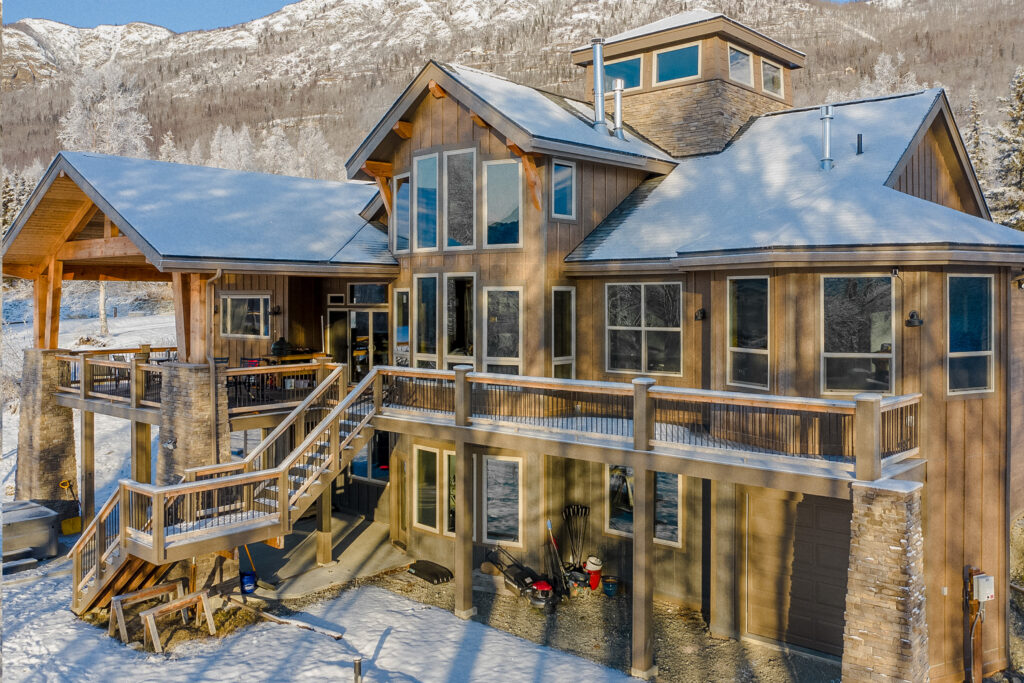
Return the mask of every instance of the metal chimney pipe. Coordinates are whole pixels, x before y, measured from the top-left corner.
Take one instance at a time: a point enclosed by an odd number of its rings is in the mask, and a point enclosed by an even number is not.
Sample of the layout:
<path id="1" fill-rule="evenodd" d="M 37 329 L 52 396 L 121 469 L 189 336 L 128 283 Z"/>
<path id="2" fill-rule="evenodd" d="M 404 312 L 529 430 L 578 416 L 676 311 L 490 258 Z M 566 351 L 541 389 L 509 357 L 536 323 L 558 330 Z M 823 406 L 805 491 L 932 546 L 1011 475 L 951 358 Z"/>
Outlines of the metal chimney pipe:
<path id="1" fill-rule="evenodd" d="M 834 116 L 833 105 L 823 105 L 820 109 L 820 117 L 822 124 L 822 157 L 820 163 L 821 170 L 830 171 L 834 166 L 831 151 L 831 123 Z"/>
<path id="2" fill-rule="evenodd" d="M 614 135 L 620 139 L 624 139 L 622 108 L 622 98 L 624 87 L 624 80 L 620 78 L 613 79 L 614 103 Z"/>
<path id="3" fill-rule="evenodd" d="M 605 87 L 604 83 L 605 77 L 603 58 L 603 46 L 604 42 L 602 38 L 592 38 L 594 87 L 594 116 L 593 127 L 599 131 L 607 131 L 607 126 L 605 120 Z"/>

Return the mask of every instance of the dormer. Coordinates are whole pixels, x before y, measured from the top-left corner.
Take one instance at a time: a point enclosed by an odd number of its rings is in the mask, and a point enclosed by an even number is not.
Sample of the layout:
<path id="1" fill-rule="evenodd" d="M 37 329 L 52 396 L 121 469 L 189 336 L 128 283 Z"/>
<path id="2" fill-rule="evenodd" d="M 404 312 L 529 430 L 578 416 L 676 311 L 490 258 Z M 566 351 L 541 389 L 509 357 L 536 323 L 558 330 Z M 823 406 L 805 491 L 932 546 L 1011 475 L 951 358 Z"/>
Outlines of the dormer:
<path id="1" fill-rule="evenodd" d="M 623 79 L 622 111 L 624 122 L 676 157 L 720 152 L 750 117 L 790 107 L 793 101 L 792 71 L 804 65 L 805 55 L 765 36 L 721 14 L 695 9 L 610 37 L 603 42 L 605 95 L 611 108 L 614 79 Z M 593 50 L 588 46 L 572 51 L 573 63 L 586 68 L 587 84 L 593 83 Z"/>

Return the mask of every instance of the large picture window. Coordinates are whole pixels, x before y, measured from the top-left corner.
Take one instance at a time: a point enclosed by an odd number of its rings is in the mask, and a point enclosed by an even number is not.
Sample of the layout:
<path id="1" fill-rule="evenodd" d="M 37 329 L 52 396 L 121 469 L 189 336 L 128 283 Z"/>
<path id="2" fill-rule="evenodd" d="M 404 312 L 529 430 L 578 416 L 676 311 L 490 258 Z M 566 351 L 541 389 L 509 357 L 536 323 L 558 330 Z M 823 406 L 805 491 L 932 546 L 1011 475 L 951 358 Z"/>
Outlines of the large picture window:
<path id="1" fill-rule="evenodd" d="M 670 545 L 681 546 L 682 476 L 660 472 L 655 472 L 655 541 Z M 606 467 L 606 531 L 613 534 L 629 536 L 633 535 L 633 515 L 634 505 L 633 494 L 634 478 L 633 467 L 613 466 Z"/>
<path id="2" fill-rule="evenodd" d="M 484 164 L 486 246 L 516 246 L 520 244 L 522 195 L 521 166 L 517 160 L 490 161 Z"/>
<path id="3" fill-rule="evenodd" d="M 947 361 L 948 391 L 954 393 L 988 391 L 992 389 L 993 338 L 993 280 L 991 276 L 973 276 L 949 275 L 948 280 L 948 356 Z"/>
<path id="4" fill-rule="evenodd" d="M 498 543 L 518 546 L 522 546 L 522 497 L 521 460 L 517 458 L 498 456 L 485 456 L 483 463 L 483 493 L 484 541 L 488 543 Z"/>
<path id="5" fill-rule="evenodd" d="M 552 166 L 552 206 L 551 211 L 553 217 L 571 220 L 575 220 L 575 207 L 576 167 L 573 162 L 553 161 Z"/>
<path id="6" fill-rule="evenodd" d="M 221 335 L 225 337 L 270 338 L 270 326 L 269 319 L 270 295 L 240 294 L 222 294 L 220 296 L 221 328 Z"/>
<path id="7" fill-rule="evenodd" d="M 438 157 L 436 153 L 431 155 L 417 158 L 414 163 L 415 203 L 415 248 L 421 250 L 429 250 L 436 249 L 438 245 Z"/>
<path id="8" fill-rule="evenodd" d="M 475 150 L 458 150 L 444 153 L 445 175 L 445 204 L 444 215 L 446 247 L 451 249 L 470 248 L 474 246 L 476 189 L 475 182 Z"/>
<path id="9" fill-rule="evenodd" d="M 394 249 L 398 252 L 408 251 L 410 247 L 410 234 L 411 222 L 410 199 L 411 201 L 409 175 L 405 174 L 394 179 L 394 209 L 391 217 L 394 236 Z"/>
<path id="10" fill-rule="evenodd" d="M 677 283 L 653 284 L 606 284 L 607 370 L 613 371 L 681 374 L 681 285 Z"/>
<path id="11" fill-rule="evenodd" d="M 887 392 L 892 391 L 892 370 L 894 339 L 892 278 L 888 276 L 858 276 L 852 277 L 823 277 L 823 349 L 824 391 Z"/>
<path id="12" fill-rule="evenodd" d="M 484 288 L 486 317 L 485 332 L 485 372 L 509 374 L 521 374 L 521 302 L 522 292 L 521 288 Z"/>
<path id="13" fill-rule="evenodd" d="M 415 337 L 414 354 L 415 366 L 419 368 L 436 368 L 438 351 L 437 342 L 437 315 L 438 279 L 436 275 L 415 276 L 416 312 L 414 323 L 415 327 Z"/>
<path id="14" fill-rule="evenodd" d="M 700 73 L 700 47 L 698 42 L 687 46 L 670 49 L 655 53 L 655 83 L 657 84 L 699 77 Z"/>
<path id="15" fill-rule="evenodd" d="M 439 473 L 439 454 L 437 449 L 418 446 L 414 450 L 414 489 L 415 511 L 414 526 L 420 528 L 432 531 L 439 531 L 439 513 L 440 509 L 438 497 Z"/>
<path id="16" fill-rule="evenodd" d="M 729 382 L 736 385 L 768 389 L 769 380 L 768 323 L 768 306 L 769 280 L 765 277 L 737 277 L 728 279 L 729 329 L 729 356 L 728 360 Z"/>
<path id="17" fill-rule="evenodd" d="M 445 275 L 446 289 L 445 307 L 446 313 L 446 362 L 473 364 L 475 349 L 474 307 L 474 276 L 470 274 L 464 275 Z"/>
<path id="18" fill-rule="evenodd" d="M 552 361 L 553 377 L 563 379 L 571 379 L 575 377 L 575 287 L 554 287 L 552 291 Z"/>

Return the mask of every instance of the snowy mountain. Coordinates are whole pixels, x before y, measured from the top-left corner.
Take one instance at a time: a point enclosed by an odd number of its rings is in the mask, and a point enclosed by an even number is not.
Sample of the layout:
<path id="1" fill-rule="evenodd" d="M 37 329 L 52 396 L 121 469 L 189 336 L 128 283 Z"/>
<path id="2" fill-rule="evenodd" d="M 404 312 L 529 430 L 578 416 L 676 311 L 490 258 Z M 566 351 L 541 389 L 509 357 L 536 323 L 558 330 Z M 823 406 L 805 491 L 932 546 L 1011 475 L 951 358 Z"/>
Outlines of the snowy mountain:
<path id="1" fill-rule="evenodd" d="M 454 61 L 508 75 L 526 83 L 580 97 L 586 93 L 581 71 L 569 63 L 568 50 L 596 35 L 609 35 L 698 5 L 671 0 L 301 0 L 265 17 L 227 28 L 178 34 L 144 23 L 81 29 L 46 20 L 28 19 L 4 26 L 0 86 L 3 93 L 4 163 L 15 166 L 51 157 L 56 148 L 54 124 L 67 107 L 68 76 L 114 59 L 134 74 L 146 94 L 142 109 L 153 125 L 154 142 L 171 129 L 182 146 L 208 138 L 219 123 L 263 130 L 275 123 L 294 129 L 304 121 L 320 121 L 332 147 L 346 154 L 428 58 Z M 968 86 L 976 83 L 984 102 L 1004 94 L 1015 65 L 1024 60 L 1024 19 L 1015 0 L 882 0 L 837 4 L 815 0 L 712 0 L 704 4 L 808 53 L 808 64 L 795 81 L 798 104 L 822 100 L 830 89 L 850 89 L 869 73 L 879 53 L 902 54 L 921 82 L 940 82 L 950 88 L 956 107 L 965 106 Z"/>

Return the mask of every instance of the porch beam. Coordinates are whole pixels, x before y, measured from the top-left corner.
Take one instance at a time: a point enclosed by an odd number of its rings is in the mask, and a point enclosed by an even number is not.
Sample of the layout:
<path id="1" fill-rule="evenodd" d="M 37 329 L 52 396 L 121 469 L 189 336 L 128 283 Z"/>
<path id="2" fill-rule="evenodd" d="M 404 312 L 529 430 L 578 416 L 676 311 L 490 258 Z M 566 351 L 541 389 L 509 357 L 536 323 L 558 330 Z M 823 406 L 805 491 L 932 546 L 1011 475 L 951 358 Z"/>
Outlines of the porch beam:
<path id="1" fill-rule="evenodd" d="M 154 268 L 129 266 L 125 267 L 111 266 L 92 266 L 70 265 L 65 264 L 62 276 L 64 280 L 113 281 L 156 282 L 172 282 L 172 273 L 162 273 Z"/>
<path id="2" fill-rule="evenodd" d="M 76 234 L 89 223 L 98 211 L 98 208 L 90 199 L 85 199 L 69 220 L 55 242 L 53 247 L 48 254 L 43 257 L 37 267 L 39 271 L 46 268 L 50 259 L 54 257 L 68 240 Z"/>
<path id="3" fill-rule="evenodd" d="M 86 260 L 110 258 L 140 257 L 145 258 L 141 251 L 129 237 L 122 236 L 107 238 L 97 238 L 67 242 L 57 250 L 56 258 L 67 261 L 76 260 Z"/>
<path id="4" fill-rule="evenodd" d="M 4 263 L 2 268 L 4 277 L 14 277 L 33 280 L 38 276 L 41 270 L 40 267 L 23 264 L 8 264 Z"/>
<path id="5" fill-rule="evenodd" d="M 446 91 L 434 80 L 430 80 L 428 83 L 428 89 L 434 98 L 438 99 L 445 98 L 447 95 Z"/>
<path id="6" fill-rule="evenodd" d="M 632 561 L 633 565 L 632 606 L 632 644 L 631 675 L 648 681 L 658 673 L 653 658 L 653 593 L 654 575 L 653 568 L 655 523 L 655 472 L 647 469 L 634 470 L 634 507 L 633 518 L 634 524 Z"/>

